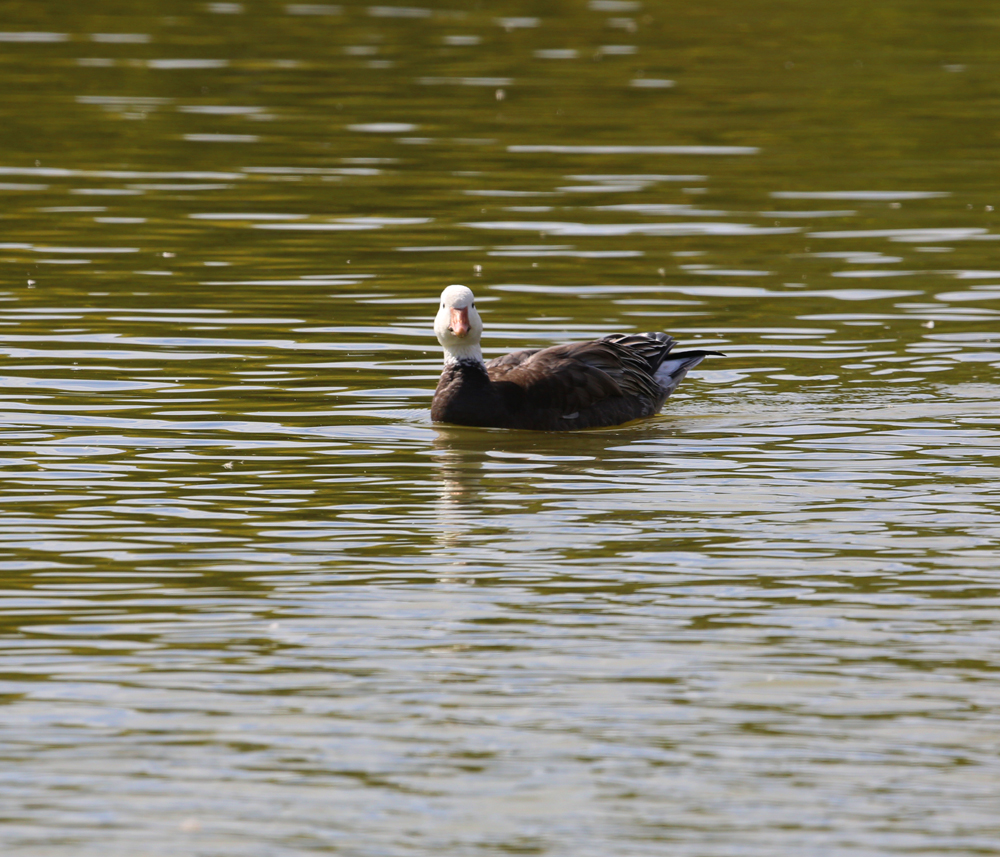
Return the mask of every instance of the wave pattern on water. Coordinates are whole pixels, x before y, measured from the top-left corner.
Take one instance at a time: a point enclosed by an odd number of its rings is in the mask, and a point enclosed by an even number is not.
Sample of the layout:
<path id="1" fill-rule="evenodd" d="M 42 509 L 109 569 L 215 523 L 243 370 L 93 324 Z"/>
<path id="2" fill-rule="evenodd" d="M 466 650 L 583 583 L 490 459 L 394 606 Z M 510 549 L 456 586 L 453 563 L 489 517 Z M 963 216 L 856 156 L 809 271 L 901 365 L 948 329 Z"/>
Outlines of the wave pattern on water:
<path id="1" fill-rule="evenodd" d="M 0 640 L 0 791 L 3 852 L 36 857 L 333 852 L 368 855 L 539 853 L 562 856 L 996 854 L 997 700 L 1000 405 L 995 205 L 988 182 L 997 156 L 981 118 L 991 114 L 992 9 L 964 0 L 947 14 L 979 28 L 942 27 L 934 10 L 890 3 L 874 28 L 870 10 L 805 4 L 764 20 L 733 4 L 665 10 L 652 0 L 593 0 L 576 10 L 375 5 L 210 3 L 126 9 L 98 0 L 69 16 L 44 4 L 10 4 L 3 33 L 0 284 Z M 486 355 L 623 332 L 666 329 L 684 346 L 725 351 L 691 372 L 660 417 L 628 426 L 561 436 L 434 426 L 428 412 L 442 357 L 430 327 L 442 285 L 471 284 L 486 325 Z"/>

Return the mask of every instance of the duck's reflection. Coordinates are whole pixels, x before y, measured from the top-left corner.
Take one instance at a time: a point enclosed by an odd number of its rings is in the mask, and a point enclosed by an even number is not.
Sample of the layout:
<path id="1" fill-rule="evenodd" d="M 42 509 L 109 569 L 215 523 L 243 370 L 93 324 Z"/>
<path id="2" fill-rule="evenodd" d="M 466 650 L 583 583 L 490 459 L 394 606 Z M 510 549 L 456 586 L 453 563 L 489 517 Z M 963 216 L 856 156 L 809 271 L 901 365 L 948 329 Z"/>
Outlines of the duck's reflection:
<path id="1" fill-rule="evenodd" d="M 471 532 L 478 527 L 496 528 L 506 513 L 522 514 L 542 507 L 548 494 L 570 480 L 577 482 L 597 463 L 627 453 L 619 448 L 652 432 L 662 436 L 664 426 L 649 421 L 622 428 L 589 432 L 556 433 L 470 428 L 436 424 L 437 435 L 433 443 L 439 489 L 436 502 L 437 532 L 435 545 L 450 550 L 469 540 Z M 494 532 L 492 540 L 503 542 L 503 534 Z"/>
<path id="2" fill-rule="evenodd" d="M 484 466 L 488 453 L 495 448 L 496 440 L 492 436 L 498 432 L 448 426 L 436 427 L 437 435 L 433 442 L 434 453 L 440 485 L 436 506 L 438 527 L 435 544 L 447 549 L 457 547 L 463 535 L 469 532 L 482 512 L 481 503 L 483 493 Z"/>

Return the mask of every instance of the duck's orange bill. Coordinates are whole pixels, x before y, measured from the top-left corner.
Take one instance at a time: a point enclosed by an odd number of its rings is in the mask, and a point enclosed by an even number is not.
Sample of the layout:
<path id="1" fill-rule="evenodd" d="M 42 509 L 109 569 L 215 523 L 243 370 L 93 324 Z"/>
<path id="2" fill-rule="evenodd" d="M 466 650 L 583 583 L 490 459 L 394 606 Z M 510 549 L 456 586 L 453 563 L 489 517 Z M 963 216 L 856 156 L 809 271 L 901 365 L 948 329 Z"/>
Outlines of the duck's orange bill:
<path id="1" fill-rule="evenodd" d="M 452 308 L 450 312 L 450 321 L 449 328 L 456 336 L 463 337 L 467 335 L 470 329 L 468 313 L 468 308 L 464 308 L 460 309 Z"/>

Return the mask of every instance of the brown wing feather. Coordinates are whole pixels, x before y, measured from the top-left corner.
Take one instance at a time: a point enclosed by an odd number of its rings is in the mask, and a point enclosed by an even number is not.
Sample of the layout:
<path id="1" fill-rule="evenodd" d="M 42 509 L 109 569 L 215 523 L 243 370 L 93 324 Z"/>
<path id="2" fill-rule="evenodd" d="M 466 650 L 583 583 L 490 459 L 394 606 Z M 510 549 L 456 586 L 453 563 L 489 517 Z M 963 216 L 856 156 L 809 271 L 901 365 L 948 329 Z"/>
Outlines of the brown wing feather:
<path id="1" fill-rule="evenodd" d="M 501 357 L 495 358 L 489 361 L 486 365 L 489 376 L 494 381 L 502 379 L 507 373 L 523 364 L 523 362 L 536 353 L 541 349 L 528 349 L 507 354 Z"/>
<path id="2" fill-rule="evenodd" d="M 650 375 L 648 362 L 643 355 L 613 341 L 600 340 L 588 342 L 555 346 L 532 353 L 509 368 L 504 363 L 497 367 L 496 375 L 491 362 L 490 375 L 493 380 L 502 380 L 515 384 L 522 389 L 530 406 L 558 409 L 564 413 L 573 413 L 585 410 L 603 401 L 624 396 L 639 396 L 655 400 L 660 394 L 656 380 Z"/>
<path id="3" fill-rule="evenodd" d="M 640 353 L 648 365 L 650 373 L 655 373 L 674 344 L 674 339 L 668 334 L 657 332 L 650 332 L 638 334 L 614 334 L 604 337 L 603 341 L 614 343 L 628 348 L 630 353 Z"/>

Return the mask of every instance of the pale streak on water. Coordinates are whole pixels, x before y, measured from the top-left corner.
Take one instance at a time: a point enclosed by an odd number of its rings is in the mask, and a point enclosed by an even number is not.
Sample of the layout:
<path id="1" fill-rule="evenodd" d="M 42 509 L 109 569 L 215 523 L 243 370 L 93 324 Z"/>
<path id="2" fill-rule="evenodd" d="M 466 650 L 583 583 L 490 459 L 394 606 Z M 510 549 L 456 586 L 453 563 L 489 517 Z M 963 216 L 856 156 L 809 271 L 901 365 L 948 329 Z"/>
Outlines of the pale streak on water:
<path id="1" fill-rule="evenodd" d="M 0 396 L 0 635 L 0 844 L 13 855 L 540 854 L 564 855 L 998 854 L 998 588 L 1000 397 L 995 230 L 976 175 L 929 160 L 916 178 L 887 158 L 879 183 L 783 163 L 786 151 L 819 143 L 763 134 L 739 111 L 701 120 L 705 77 L 683 75 L 643 16 L 659 4 L 591 0 L 587 19 L 518 17 L 514 8 L 463 18 L 435 8 L 290 4 L 273 19 L 246 4 L 208 3 L 192 18 L 130 16 L 115 33 L 105 17 L 70 34 L 42 16 L 1 31 L 9 74 L 40 67 L 39 125 L 82 140 L 82 150 L 28 151 L 12 137 L 0 149 L 3 392 Z M 492 354 L 625 330 L 667 329 L 682 341 L 727 352 L 694 371 L 659 418 L 616 429 L 557 435 L 432 426 L 428 406 L 441 359 L 430 326 L 440 287 L 461 279 L 476 288 Z M 566 131 L 534 112 L 543 91 L 621 122 Z M 280 57 L 248 61 L 226 26 L 265 25 Z M 334 104 L 314 68 L 342 75 Z M 667 103 L 679 122 L 642 132 Z M 154 154 L 136 154 L 127 133 L 141 128 Z M 715 95 L 739 92 L 737 78 L 717 73 Z M 102 70 L 143 69 L 139 85 Z M 413 32 L 447 52 L 419 53 Z M 268 83 L 231 96 L 232 81 Z M 15 87 L 4 104 L 26 106 Z"/>

